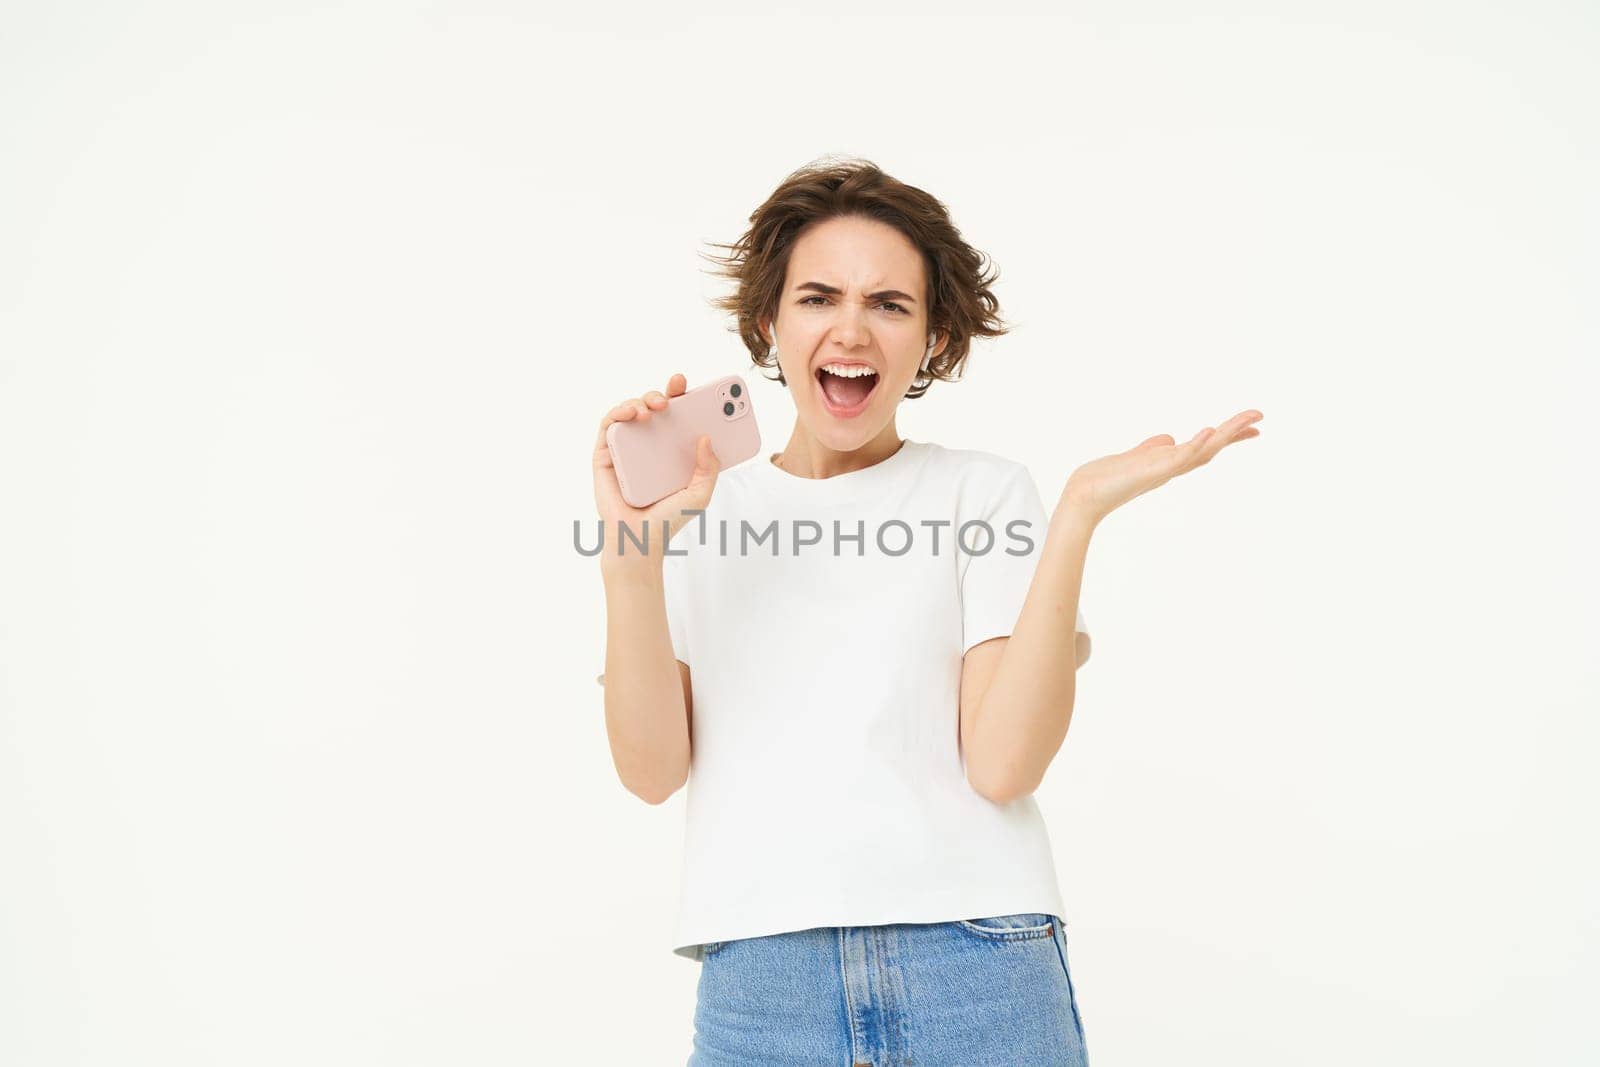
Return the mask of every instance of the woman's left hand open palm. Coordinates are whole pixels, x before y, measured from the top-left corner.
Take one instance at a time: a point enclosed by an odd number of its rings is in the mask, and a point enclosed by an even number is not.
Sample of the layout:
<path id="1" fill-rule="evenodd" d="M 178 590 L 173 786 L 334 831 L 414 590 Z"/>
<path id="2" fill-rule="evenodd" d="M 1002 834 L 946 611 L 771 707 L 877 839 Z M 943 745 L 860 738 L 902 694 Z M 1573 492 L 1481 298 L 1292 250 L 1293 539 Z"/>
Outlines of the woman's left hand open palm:
<path id="1" fill-rule="evenodd" d="M 1130 500 L 1164 484 L 1172 478 L 1204 465 L 1229 444 L 1260 435 L 1258 430 L 1250 424 L 1264 417 L 1253 409 L 1242 412 L 1215 429 L 1206 427 L 1181 446 L 1168 434 L 1155 435 L 1129 450 L 1094 460 L 1078 468 L 1069 478 L 1062 494 L 1063 502 L 1070 501 L 1078 512 L 1096 522 Z"/>

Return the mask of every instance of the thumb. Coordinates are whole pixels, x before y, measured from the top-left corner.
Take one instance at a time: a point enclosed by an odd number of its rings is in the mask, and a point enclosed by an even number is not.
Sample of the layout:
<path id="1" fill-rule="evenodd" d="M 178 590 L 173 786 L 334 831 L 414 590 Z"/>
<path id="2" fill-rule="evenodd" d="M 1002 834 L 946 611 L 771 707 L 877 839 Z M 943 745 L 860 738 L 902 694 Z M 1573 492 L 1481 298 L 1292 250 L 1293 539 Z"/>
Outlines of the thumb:
<path id="1" fill-rule="evenodd" d="M 702 435 L 697 441 L 695 473 L 696 477 L 713 476 L 720 472 L 721 464 L 711 444 L 711 439 L 709 435 Z"/>

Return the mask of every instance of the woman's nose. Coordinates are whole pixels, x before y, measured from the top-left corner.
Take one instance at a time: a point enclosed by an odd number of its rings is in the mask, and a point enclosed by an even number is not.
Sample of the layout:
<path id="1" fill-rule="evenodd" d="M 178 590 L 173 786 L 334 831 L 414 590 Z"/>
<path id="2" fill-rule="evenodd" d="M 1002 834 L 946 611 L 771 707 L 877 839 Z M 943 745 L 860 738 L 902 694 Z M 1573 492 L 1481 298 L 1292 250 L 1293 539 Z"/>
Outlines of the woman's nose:
<path id="1" fill-rule="evenodd" d="M 841 309 L 835 321 L 832 332 L 836 340 L 847 347 L 858 347 L 868 336 L 864 309 L 846 307 Z"/>

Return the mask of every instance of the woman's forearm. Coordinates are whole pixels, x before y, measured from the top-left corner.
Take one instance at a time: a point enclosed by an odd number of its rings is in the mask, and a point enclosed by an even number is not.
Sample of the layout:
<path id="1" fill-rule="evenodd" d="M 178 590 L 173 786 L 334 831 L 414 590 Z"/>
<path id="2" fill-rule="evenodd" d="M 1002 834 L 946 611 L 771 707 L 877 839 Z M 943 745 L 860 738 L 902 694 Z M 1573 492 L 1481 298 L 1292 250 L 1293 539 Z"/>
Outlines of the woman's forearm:
<path id="1" fill-rule="evenodd" d="M 606 725 L 614 764 L 622 782 L 632 792 L 653 805 L 664 801 L 687 780 L 690 758 L 690 740 L 683 682 L 671 642 L 666 610 L 661 557 L 656 555 L 603 564 L 607 627 L 604 684 Z"/>
<path id="2" fill-rule="evenodd" d="M 985 783 L 984 793 L 1002 804 L 1036 790 L 1067 734 L 1074 706 L 1077 662 L 1076 619 L 1087 550 L 1095 523 L 1086 512 L 1063 500 L 1052 516 L 1035 573 L 1017 622 L 1004 647 L 988 687 L 978 704 L 968 765 L 975 779 Z"/>

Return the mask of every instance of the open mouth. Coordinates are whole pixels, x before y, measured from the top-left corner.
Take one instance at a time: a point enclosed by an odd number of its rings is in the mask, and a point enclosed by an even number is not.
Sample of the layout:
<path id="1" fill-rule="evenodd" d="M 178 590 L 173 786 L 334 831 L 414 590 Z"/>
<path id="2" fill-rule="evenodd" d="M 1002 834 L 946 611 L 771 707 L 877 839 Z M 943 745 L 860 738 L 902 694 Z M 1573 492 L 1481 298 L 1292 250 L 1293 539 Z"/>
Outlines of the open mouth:
<path id="1" fill-rule="evenodd" d="M 831 414 L 841 417 L 849 417 L 860 413 L 865 407 L 878 382 L 878 375 L 872 368 L 858 364 L 826 364 L 814 373 L 825 405 Z"/>

